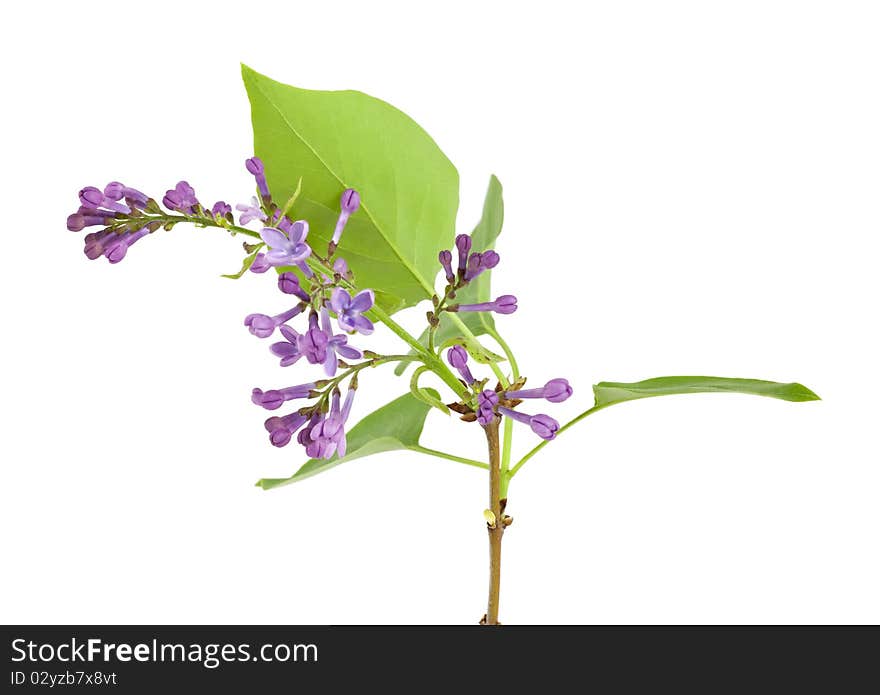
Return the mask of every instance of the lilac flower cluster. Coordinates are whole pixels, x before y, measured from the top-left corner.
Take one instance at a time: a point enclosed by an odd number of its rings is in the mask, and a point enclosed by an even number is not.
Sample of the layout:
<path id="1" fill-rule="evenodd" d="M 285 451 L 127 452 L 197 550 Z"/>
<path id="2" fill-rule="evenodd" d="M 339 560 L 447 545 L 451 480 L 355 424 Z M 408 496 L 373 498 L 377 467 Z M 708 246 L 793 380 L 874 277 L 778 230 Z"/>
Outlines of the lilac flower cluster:
<path id="1" fill-rule="evenodd" d="M 307 240 L 310 225 L 304 220 L 291 220 L 272 201 L 262 161 L 255 157 L 246 161 L 246 167 L 256 180 L 260 199 L 254 197 L 249 205 L 237 205 L 241 225 L 257 220 L 264 224 L 259 234 L 266 251 L 256 251 L 250 271 L 261 274 L 271 267 L 279 268 L 277 286 L 280 292 L 298 300 L 295 305 L 275 315 L 253 313 L 245 317 L 244 324 L 254 336 L 265 339 L 279 333 L 281 339 L 270 345 L 270 352 L 279 358 L 280 367 L 288 367 L 304 359 L 308 364 L 321 365 L 328 379 L 267 391 L 255 388 L 252 393 L 252 402 L 268 410 L 276 410 L 290 400 L 315 399 L 313 403 L 283 416 L 272 416 L 264 422 L 270 441 L 276 447 L 284 447 L 295 438 L 311 458 L 329 458 L 336 454 L 343 456 L 346 450 L 345 426 L 351 410 L 357 386 L 356 368 L 343 401 L 338 382 L 348 374 L 335 378 L 340 365 L 350 366 L 343 360 L 360 360 L 365 353 L 348 343 L 350 334 L 370 335 L 375 327 L 365 315 L 372 308 L 375 300 L 373 290 L 364 290 L 352 296 L 349 290 L 351 275 L 344 260 L 338 257 L 332 264 L 333 276 L 314 272 L 307 262 L 313 256 L 328 268 L 350 216 L 357 211 L 361 200 L 354 189 L 345 190 L 341 197 L 341 211 L 325 258 L 316 257 Z M 298 330 L 288 323 L 301 314 L 307 316 L 305 325 Z M 331 311 L 335 314 L 339 332 L 334 331 Z"/>
<path id="2" fill-rule="evenodd" d="M 476 421 L 484 427 L 503 416 L 530 426 L 537 435 L 544 439 L 553 439 L 559 428 L 558 421 L 545 414 L 530 415 L 514 410 L 524 399 L 539 398 L 555 403 L 564 402 L 573 392 L 567 380 L 561 378 L 549 380 L 544 387 L 535 389 L 523 389 L 524 378 L 505 390 L 499 383 L 494 390 L 485 388 L 487 380 L 477 381 L 468 366 L 468 351 L 461 345 L 454 345 L 447 352 L 447 361 L 459 374 L 463 383 L 470 389 L 473 398 L 470 403 L 463 401 L 453 405 L 455 410 L 461 414 L 463 420 Z M 517 308 L 517 298 L 512 295 L 502 295 L 492 301 L 470 304 L 450 304 L 449 300 L 455 297 L 457 292 L 484 272 L 498 265 L 500 257 L 493 249 L 480 252 L 472 252 L 472 237 L 460 234 L 456 239 L 457 267 L 453 268 L 453 255 L 451 250 L 440 251 L 439 258 L 447 283 L 443 297 L 434 297 L 434 311 L 429 312 L 428 318 L 432 332 L 439 324 L 439 316 L 443 311 L 454 312 L 472 312 L 489 311 L 501 314 L 512 314 Z"/>
<path id="3" fill-rule="evenodd" d="M 239 226 L 235 225 L 233 207 L 221 200 L 207 210 L 188 181 L 179 181 L 161 199 L 165 209 L 141 191 L 113 181 L 102 189 L 89 186 L 79 192 L 80 208 L 67 218 L 67 229 L 77 232 L 89 227 L 102 228 L 85 236 L 85 255 L 92 260 L 103 256 L 115 264 L 124 258 L 130 246 L 152 232 L 184 222 L 227 228 L 231 232 L 259 236 L 259 243 L 244 245 L 250 255 L 245 264 L 254 273 L 264 273 L 272 267 L 279 269 L 277 287 L 282 294 L 296 298 L 296 304 L 274 315 L 254 313 L 244 318 L 244 325 L 259 339 L 279 334 L 281 339 L 269 348 L 285 368 L 303 359 L 310 364 L 320 365 L 328 379 L 267 391 L 253 389 L 252 402 L 269 410 L 276 410 L 289 401 L 312 398 L 314 402 L 287 415 L 270 417 L 264 422 L 272 444 L 281 448 L 295 437 L 310 457 L 327 458 L 346 451 L 345 425 L 353 403 L 359 367 L 371 365 L 377 354 L 336 378 L 339 365 L 350 366 L 344 360 L 361 360 L 365 353 L 348 343 L 350 334 L 370 335 L 375 328 L 367 316 L 375 301 L 373 290 L 350 293 L 352 276 L 343 258 L 333 258 L 347 223 L 360 206 L 360 196 L 354 189 L 343 191 L 340 202 L 341 210 L 325 258 L 315 255 L 308 242 L 309 222 L 292 219 L 272 199 L 263 162 L 255 156 L 246 160 L 245 167 L 255 180 L 257 193 L 248 204 L 235 205 Z M 333 275 L 314 272 L 308 261 L 313 257 Z M 343 401 L 338 383 L 351 375 L 348 391 Z M 288 323 L 302 314 L 306 319 L 299 331 Z M 258 233 L 244 228 L 254 221 L 262 226 Z M 339 331 L 334 330 L 331 312 L 335 315 Z"/>

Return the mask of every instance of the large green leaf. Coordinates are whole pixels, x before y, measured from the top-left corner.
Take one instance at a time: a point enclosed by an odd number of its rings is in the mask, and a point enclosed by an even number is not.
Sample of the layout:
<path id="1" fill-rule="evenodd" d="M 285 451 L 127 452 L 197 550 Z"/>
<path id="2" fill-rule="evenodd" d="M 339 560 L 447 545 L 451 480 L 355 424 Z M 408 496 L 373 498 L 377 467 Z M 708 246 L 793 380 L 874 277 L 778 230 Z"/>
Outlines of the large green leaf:
<path id="1" fill-rule="evenodd" d="M 342 463 L 378 453 L 396 450 L 417 448 L 427 414 L 431 408 L 428 404 L 417 399 L 409 393 L 391 402 L 362 419 L 358 424 L 347 433 L 347 454 L 341 458 L 337 455 L 330 459 L 310 459 L 289 478 L 272 478 L 259 480 L 256 484 L 265 490 L 300 481 L 328 470 Z M 439 394 L 434 389 L 424 388 L 432 398 L 439 399 Z"/>
<path id="2" fill-rule="evenodd" d="M 493 174 L 490 179 L 484 202 L 481 218 L 472 233 L 473 249 L 481 252 L 492 248 L 502 229 L 504 212 L 502 184 Z M 457 293 L 455 301 L 462 304 L 479 303 L 491 300 L 491 271 L 486 271 Z M 475 337 L 494 330 L 494 321 L 491 312 L 468 312 L 455 315 L 465 324 Z M 462 333 L 460 326 L 451 319 L 450 315 L 443 313 L 434 339 L 437 345 Z M 399 375 L 406 369 L 408 363 L 400 363 L 394 371 Z M 423 344 L 427 344 L 428 334 L 427 328 L 418 339 Z"/>
<path id="3" fill-rule="evenodd" d="M 786 383 L 749 379 L 697 376 L 672 376 L 655 378 L 633 383 L 603 382 L 594 385 L 595 409 L 627 401 L 658 396 L 712 392 L 726 392 L 764 396 L 795 402 L 819 400 L 819 396 L 800 383 Z"/>
<path id="4" fill-rule="evenodd" d="M 438 266 L 437 253 L 452 244 L 458 203 L 458 172 L 428 134 L 408 116 L 385 102 L 357 91 L 317 91 L 301 89 L 276 82 L 242 65 L 242 74 L 251 104 L 255 152 L 263 159 L 274 199 L 283 205 L 302 176 L 302 192 L 292 213 L 310 222 L 310 241 L 320 249 L 331 237 L 338 213 L 340 195 L 348 186 L 360 191 L 362 205 L 349 221 L 338 253 L 347 260 L 360 286 L 375 289 L 382 307 L 391 313 L 431 297 Z"/>

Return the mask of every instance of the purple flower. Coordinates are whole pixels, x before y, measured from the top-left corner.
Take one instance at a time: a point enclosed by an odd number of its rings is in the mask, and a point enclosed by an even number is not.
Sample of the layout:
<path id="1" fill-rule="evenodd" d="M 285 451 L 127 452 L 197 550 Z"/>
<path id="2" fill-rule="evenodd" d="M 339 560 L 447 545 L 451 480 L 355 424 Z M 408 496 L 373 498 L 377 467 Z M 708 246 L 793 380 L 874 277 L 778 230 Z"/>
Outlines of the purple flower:
<path id="1" fill-rule="evenodd" d="M 447 359 L 452 367 L 458 370 L 463 380 L 470 386 L 475 380 L 467 365 L 468 359 L 468 354 L 464 347 L 459 345 L 455 345 L 447 351 Z"/>
<path id="2" fill-rule="evenodd" d="M 187 214 L 195 213 L 200 204 L 195 195 L 194 189 L 185 181 L 181 181 L 176 184 L 175 188 L 167 191 L 163 199 L 163 203 L 167 208 Z"/>
<path id="3" fill-rule="evenodd" d="M 462 234 L 456 237 L 455 243 L 458 253 L 458 272 L 463 275 L 467 266 L 470 251 L 472 247 L 472 241 L 470 236 Z"/>
<path id="4" fill-rule="evenodd" d="M 345 334 L 333 334 L 329 313 L 325 307 L 321 311 L 321 325 L 322 331 L 327 338 L 325 359 L 323 361 L 325 372 L 328 376 L 334 376 L 338 366 L 338 359 L 337 354 L 348 359 L 359 359 L 363 356 L 361 351 L 347 344 L 348 339 Z"/>
<path id="5" fill-rule="evenodd" d="M 265 175 L 265 168 L 261 159 L 256 156 L 245 160 L 246 169 L 255 177 L 259 192 L 262 198 L 267 201 L 272 199 L 271 198 Z"/>
<path id="6" fill-rule="evenodd" d="M 289 310 L 273 317 L 263 314 L 251 314 L 246 317 L 243 324 L 247 326 L 252 334 L 260 338 L 266 338 L 272 335 L 277 327 L 299 314 L 306 307 L 302 304 L 299 304 Z"/>
<path id="7" fill-rule="evenodd" d="M 517 300 L 515 296 L 511 295 L 503 295 L 491 302 L 487 302 L 475 304 L 464 304 L 456 306 L 454 305 L 449 307 L 449 311 L 469 312 L 492 311 L 501 314 L 510 314 L 515 312 L 517 308 Z"/>
<path id="8" fill-rule="evenodd" d="M 252 402 L 257 405 L 269 410 L 274 410 L 280 407 L 284 403 L 290 400 L 304 398 L 308 398 L 317 385 L 313 382 L 275 390 L 263 391 L 257 387 L 252 390 Z"/>
<path id="9" fill-rule="evenodd" d="M 438 258 L 440 263 L 444 270 L 447 282 L 451 284 L 455 281 L 455 275 L 452 269 L 451 263 L 452 261 L 452 254 L 450 250 L 444 250 L 439 252 Z"/>
<path id="10" fill-rule="evenodd" d="M 309 302 L 311 299 L 310 295 L 304 291 L 300 285 L 298 277 L 290 271 L 279 274 L 278 281 L 278 287 L 280 291 L 286 294 L 293 295 L 305 302 Z"/>
<path id="11" fill-rule="evenodd" d="M 480 424 L 485 426 L 491 423 L 495 417 L 495 408 L 499 402 L 499 395 L 494 391 L 488 390 L 484 390 L 477 396 L 478 408 L 477 419 Z"/>
<path id="12" fill-rule="evenodd" d="M 500 260 L 500 256 L 493 250 L 488 250 L 482 253 L 475 253 L 470 256 L 464 276 L 464 280 L 469 282 L 479 276 L 480 274 L 497 266 Z"/>
<path id="13" fill-rule="evenodd" d="M 358 210 L 360 203 L 360 197 L 357 191 L 353 189 L 346 189 L 342 194 L 340 200 L 340 205 L 341 209 L 331 241 L 331 247 L 334 251 L 340 240 L 344 229 L 351 214 Z"/>
<path id="14" fill-rule="evenodd" d="M 534 433 L 543 439 L 548 440 L 554 439 L 559 428 L 558 422 L 550 416 L 544 414 L 540 414 L 532 416 L 504 407 L 499 407 L 498 412 L 518 422 L 529 425 Z"/>
<path id="15" fill-rule="evenodd" d="M 296 412 L 281 417 L 275 416 L 269 418 L 263 423 L 269 434 L 270 441 L 273 446 L 280 447 L 286 446 L 291 440 L 293 435 L 307 422 L 308 418 Z"/>
<path id="16" fill-rule="evenodd" d="M 274 343 L 270 347 L 270 351 L 276 356 L 280 358 L 280 367 L 288 367 L 298 361 L 303 354 L 299 343 L 301 336 L 294 329 L 286 325 L 281 325 L 278 330 L 286 340 Z"/>
<path id="17" fill-rule="evenodd" d="M 352 298 L 349 292 L 343 288 L 337 287 L 331 295 L 330 306 L 337 315 L 338 324 L 342 330 L 350 332 L 356 331 L 365 335 L 369 335 L 375 330 L 371 321 L 362 315 L 373 306 L 375 298 L 372 290 L 363 290 Z"/>
<path id="18" fill-rule="evenodd" d="M 335 389 L 331 397 L 331 408 L 329 414 L 310 428 L 309 435 L 310 443 L 307 447 L 307 454 L 314 458 L 330 459 L 335 452 L 341 457 L 345 455 L 347 448 L 347 442 L 344 428 L 350 413 L 356 389 L 349 389 L 344 404 L 340 409 L 340 392 Z"/>
<path id="19" fill-rule="evenodd" d="M 260 207 L 256 197 L 252 197 L 250 205 L 238 204 L 235 207 L 236 210 L 242 213 L 239 217 L 239 221 L 240 225 L 244 226 L 256 219 L 262 221 L 266 221 L 267 217 Z"/>
<path id="20" fill-rule="evenodd" d="M 562 402 L 571 396 L 573 391 L 568 381 L 563 378 L 556 378 L 547 382 L 544 387 L 506 392 L 506 398 L 515 399 L 542 398 L 554 403 Z"/>
<path id="21" fill-rule="evenodd" d="M 265 253 L 258 253 L 250 267 L 250 271 L 258 274 L 265 273 L 271 266 L 267 261 Z"/>
<path id="22" fill-rule="evenodd" d="M 273 266 L 293 265 L 304 261 L 311 253 L 311 248 L 304 242 L 308 232 L 308 223 L 304 221 L 297 221 L 292 225 L 288 234 L 274 227 L 264 227 L 260 233 L 262 239 L 271 250 L 265 255 L 268 263 Z"/>

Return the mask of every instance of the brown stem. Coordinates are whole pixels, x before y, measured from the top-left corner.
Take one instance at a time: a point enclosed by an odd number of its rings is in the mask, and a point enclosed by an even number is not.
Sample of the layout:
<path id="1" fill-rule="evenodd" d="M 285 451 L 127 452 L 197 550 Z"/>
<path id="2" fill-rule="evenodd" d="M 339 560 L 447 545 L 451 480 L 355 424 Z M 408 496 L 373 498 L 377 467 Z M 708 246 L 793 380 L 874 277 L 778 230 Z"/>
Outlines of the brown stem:
<path id="1" fill-rule="evenodd" d="M 494 522 L 487 524 L 490 549 L 490 569 L 488 603 L 484 624 L 491 625 L 498 625 L 501 561 L 501 544 L 504 531 L 503 514 L 506 500 L 500 500 L 501 474 L 500 466 L 501 454 L 499 440 L 499 423 L 497 418 L 492 422 L 484 427 L 488 444 L 489 454 L 490 486 L 490 509 L 494 517 Z"/>

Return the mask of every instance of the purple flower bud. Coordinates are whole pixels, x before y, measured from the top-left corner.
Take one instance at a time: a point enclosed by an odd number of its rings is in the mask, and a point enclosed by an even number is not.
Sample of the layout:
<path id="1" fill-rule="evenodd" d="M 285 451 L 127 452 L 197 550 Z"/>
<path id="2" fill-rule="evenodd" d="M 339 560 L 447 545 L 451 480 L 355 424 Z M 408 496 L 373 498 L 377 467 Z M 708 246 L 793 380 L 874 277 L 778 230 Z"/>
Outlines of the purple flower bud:
<path id="1" fill-rule="evenodd" d="M 263 163 L 260 158 L 254 156 L 254 157 L 246 159 L 245 163 L 247 171 L 253 175 L 256 176 L 264 174 L 265 168 Z"/>
<path id="2" fill-rule="evenodd" d="M 181 181 L 176 184 L 175 188 L 167 191 L 163 199 L 163 203 L 167 208 L 181 212 L 185 214 L 190 214 L 195 212 L 199 203 L 195 195 L 194 189 L 185 181 Z"/>
<path id="3" fill-rule="evenodd" d="M 278 447 L 282 447 L 291 441 L 293 435 L 307 422 L 308 418 L 296 412 L 282 417 L 271 417 L 266 420 L 264 424 L 269 434 L 272 445 Z"/>
<path id="4" fill-rule="evenodd" d="M 447 351 L 447 359 L 451 366 L 459 371 L 462 378 L 468 385 L 472 384 L 475 380 L 467 365 L 468 359 L 468 353 L 461 345 L 455 345 Z"/>
<path id="5" fill-rule="evenodd" d="M 94 260 L 102 256 L 104 252 L 104 244 L 116 236 L 116 233 L 110 230 L 103 230 L 105 231 L 87 234 L 84 238 L 84 253 L 90 260 Z"/>
<path id="6" fill-rule="evenodd" d="M 71 215 L 67 218 L 67 226 L 68 230 L 77 232 L 89 226 L 108 225 L 112 222 L 113 217 L 95 214 L 95 215 L 78 212 Z"/>
<path id="7" fill-rule="evenodd" d="M 529 425 L 534 433 L 543 439 L 548 440 L 554 439 L 560 426 L 557 421 L 551 417 L 544 414 L 540 414 L 532 416 L 504 407 L 499 407 L 497 412 L 518 422 Z"/>
<path id="8" fill-rule="evenodd" d="M 271 336 L 274 332 L 275 328 L 301 313 L 304 307 L 302 303 L 287 311 L 272 317 L 262 314 L 251 314 L 246 317 L 243 324 L 247 326 L 252 334 L 260 338 L 265 338 Z"/>
<path id="9" fill-rule="evenodd" d="M 79 199 L 82 206 L 93 209 L 102 208 L 116 212 L 129 213 L 130 209 L 127 205 L 117 202 L 109 198 L 101 191 L 95 187 L 90 186 L 83 189 L 79 192 Z"/>
<path id="10" fill-rule="evenodd" d="M 258 388 L 252 389 L 252 402 L 257 405 L 269 410 L 274 410 L 280 407 L 284 403 L 290 400 L 304 398 L 308 398 L 310 394 L 316 386 L 315 382 L 308 383 L 276 390 L 271 390 L 264 392 Z"/>
<path id="11" fill-rule="evenodd" d="M 472 241 L 470 235 L 461 234 L 456 237 L 455 243 L 458 253 L 458 272 L 463 274 L 469 263 L 469 254 L 472 247 Z"/>
<path id="12" fill-rule="evenodd" d="M 119 263 L 125 257 L 130 246 L 149 233 L 148 229 L 145 227 L 135 232 L 120 235 L 116 233 L 114 238 L 103 244 L 104 249 L 103 254 L 111 264 Z"/>
<path id="13" fill-rule="evenodd" d="M 358 210 L 360 203 L 360 197 L 357 191 L 353 189 L 346 189 L 341 196 L 340 201 L 340 205 L 341 209 L 331 241 L 331 245 L 335 249 L 339 242 L 350 215 Z"/>
<path id="14" fill-rule="evenodd" d="M 495 419 L 495 408 L 499 401 L 499 397 L 497 393 L 491 390 L 484 390 L 477 396 L 478 408 L 478 415 L 477 419 L 480 424 L 484 426 L 489 424 Z"/>
<path id="15" fill-rule="evenodd" d="M 500 260 L 500 256 L 493 250 L 488 250 L 481 253 L 475 253 L 470 256 L 464 276 L 465 281 L 470 281 L 474 279 L 482 273 L 495 267 Z"/>
<path id="16" fill-rule="evenodd" d="M 360 205 L 360 194 L 355 190 L 350 188 L 344 191 L 341 197 L 340 202 L 341 209 L 350 215 L 357 211 Z"/>
<path id="17" fill-rule="evenodd" d="M 323 364 L 327 358 L 327 345 L 329 341 L 329 336 L 321 330 L 318 324 L 318 317 L 316 313 L 312 312 L 309 317 L 309 327 L 307 331 L 299 337 L 298 342 L 301 353 L 305 356 L 308 362 L 312 364 Z"/>
<path id="18" fill-rule="evenodd" d="M 121 192 L 125 200 L 130 203 L 134 207 L 143 209 L 149 200 L 148 196 L 139 190 L 128 187 L 123 187 Z"/>
<path id="19" fill-rule="evenodd" d="M 278 287 L 284 294 L 294 295 L 305 302 L 309 302 L 311 299 L 310 295 L 301 288 L 298 277 L 290 270 L 279 275 L 278 280 Z"/>
<path id="20" fill-rule="evenodd" d="M 517 308 L 517 300 L 515 296 L 511 295 L 503 295 L 491 302 L 487 302 L 475 304 L 465 304 L 449 307 L 449 311 L 469 312 L 492 311 L 501 314 L 510 314 L 515 312 Z"/>
<path id="21" fill-rule="evenodd" d="M 543 439 L 548 440 L 554 439 L 559 428 L 559 423 L 553 418 L 544 414 L 539 414 L 532 417 L 529 424 L 533 432 Z"/>
<path id="22" fill-rule="evenodd" d="M 447 282 L 451 284 L 455 281 L 455 275 L 452 269 L 451 262 L 452 264 L 452 254 L 450 250 L 444 250 L 439 253 L 438 259 L 444 270 Z"/>
<path id="23" fill-rule="evenodd" d="M 115 201 L 122 199 L 124 186 L 121 182 L 109 182 L 105 188 L 103 194 L 109 199 Z"/>
<path id="24" fill-rule="evenodd" d="M 539 388 L 514 391 L 506 391 L 506 397 L 512 399 L 542 398 L 554 403 L 562 402 L 572 395 L 573 390 L 566 379 L 562 378 L 556 378 L 547 382 L 544 387 Z"/>
<path id="25" fill-rule="evenodd" d="M 216 217 L 224 217 L 229 214 L 231 214 L 232 209 L 230 205 L 223 201 L 218 201 L 212 206 L 211 210 L 212 214 Z"/>
<path id="26" fill-rule="evenodd" d="M 84 206 L 95 208 L 100 207 L 105 199 L 104 194 L 96 187 L 89 186 L 80 190 L 79 195 L 80 203 Z"/>
<path id="27" fill-rule="evenodd" d="M 259 274 L 264 273 L 270 268 L 272 267 L 267 261 L 265 253 L 258 253 L 255 258 L 249 269 L 251 272 Z"/>
<path id="28" fill-rule="evenodd" d="M 271 198 L 265 175 L 265 168 L 261 159 L 255 156 L 246 160 L 245 164 L 247 169 L 255 178 L 261 197 L 265 200 L 270 200 Z"/>

